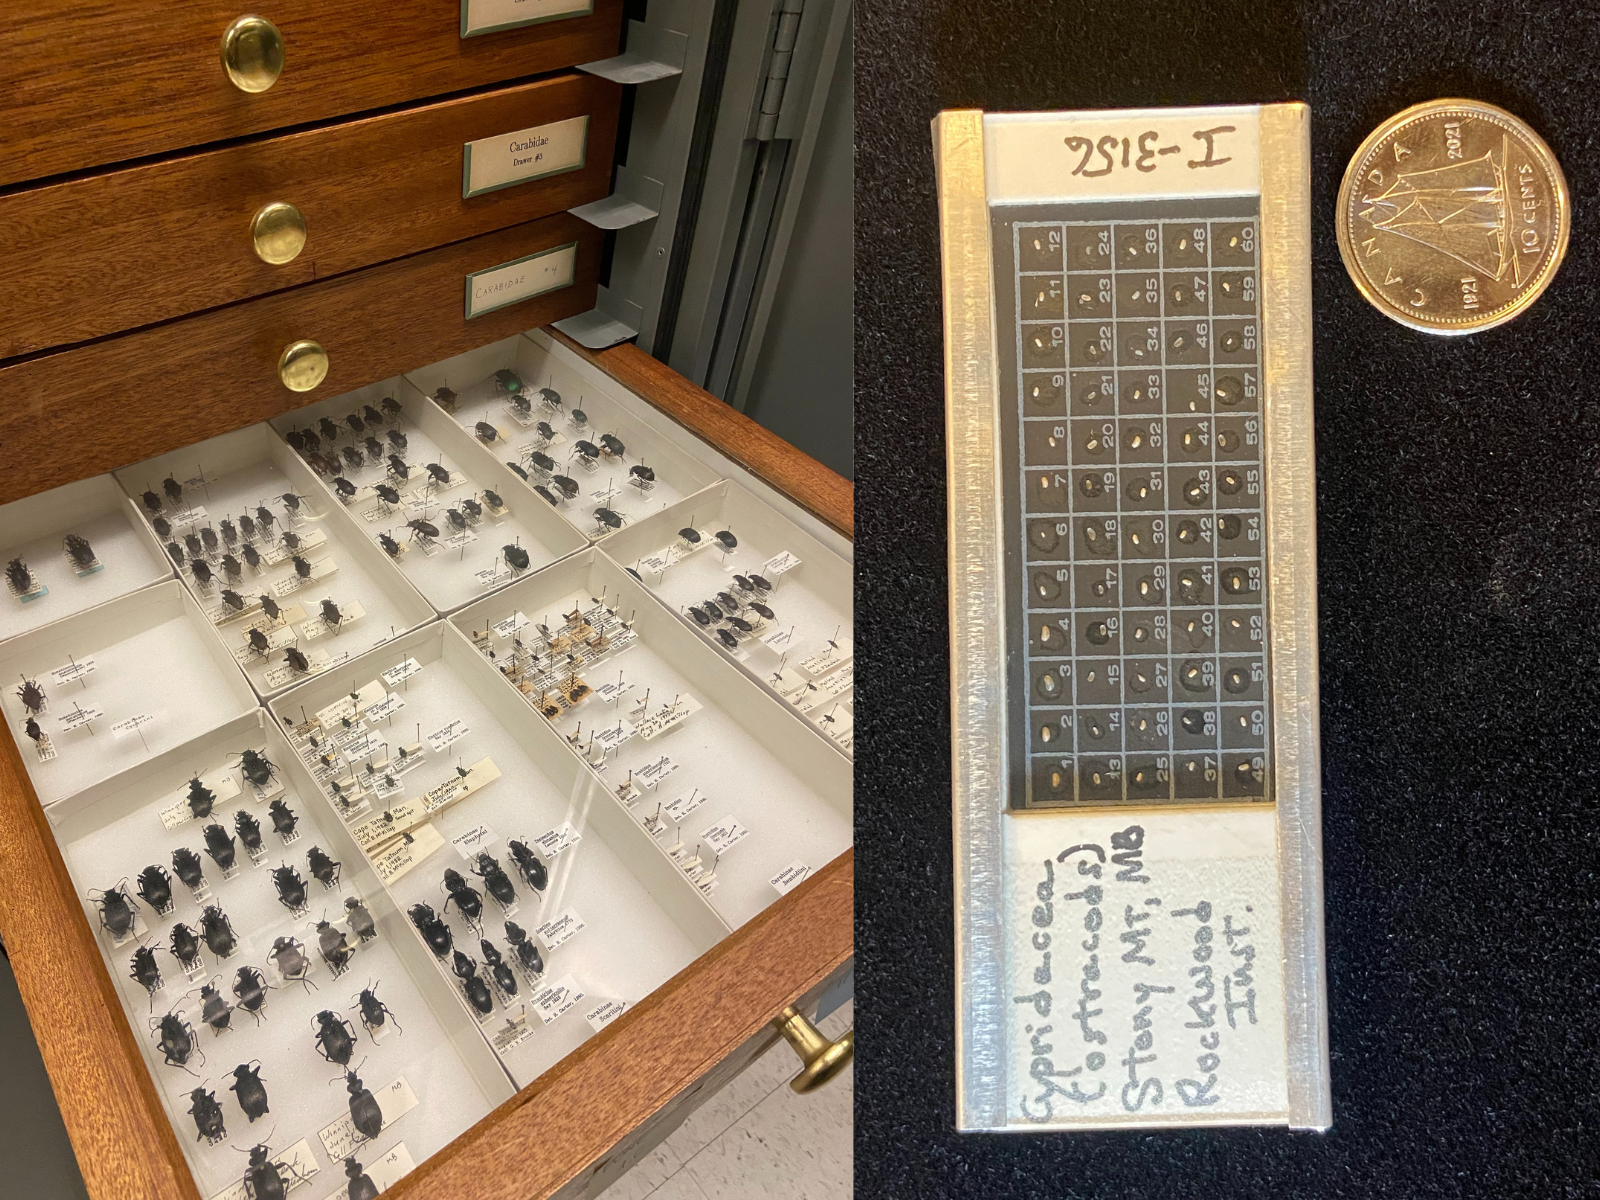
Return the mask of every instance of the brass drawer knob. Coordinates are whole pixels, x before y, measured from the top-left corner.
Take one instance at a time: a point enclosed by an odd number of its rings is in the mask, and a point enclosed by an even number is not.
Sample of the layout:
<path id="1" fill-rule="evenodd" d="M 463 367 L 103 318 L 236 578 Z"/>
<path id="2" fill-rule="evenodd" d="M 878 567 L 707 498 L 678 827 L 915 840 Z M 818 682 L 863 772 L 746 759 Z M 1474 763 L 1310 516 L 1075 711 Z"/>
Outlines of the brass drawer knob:
<path id="1" fill-rule="evenodd" d="M 251 229 L 252 242 L 256 254 L 264 262 L 276 265 L 287 263 L 297 257 L 305 245 L 307 234 L 304 216 L 294 205 L 283 202 L 271 202 L 261 208 L 252 218 Z"/>
<path id="2" fill-rule="evenodd" d="M 789 1084 L 796 1093 L 804 1094 L 817 1090 L 839 1075 L 853 1059 L 853 1030 L 845 1032 L 837 1041 L 828 1041 L 812 1023 L 792 1007 L 787 1007 L 773 1023 L 799 1056 L 804 1068 Z"/>
<path id="3" fill-rule="evenodd" d="M 237 18 L 224 33 L 221 45 L 221 59 L 229 80 L 240 90 L 249 93 L 262 93 L 273 86 L 284 66 L 285 50 L 282 34 L 273 23 L 259 16 L 248 15 Z"/>
<path id="4" fill-rule="evenodd" d="M 306 392 L 315 388 L 324 380 L 329 368 L 329 359 L 326 351 L 318 343 L 308 340 L 298 340 L 285 347 L 279 359 L 278 368 L 280 379 L 286 387 L 295 392 Z"/>

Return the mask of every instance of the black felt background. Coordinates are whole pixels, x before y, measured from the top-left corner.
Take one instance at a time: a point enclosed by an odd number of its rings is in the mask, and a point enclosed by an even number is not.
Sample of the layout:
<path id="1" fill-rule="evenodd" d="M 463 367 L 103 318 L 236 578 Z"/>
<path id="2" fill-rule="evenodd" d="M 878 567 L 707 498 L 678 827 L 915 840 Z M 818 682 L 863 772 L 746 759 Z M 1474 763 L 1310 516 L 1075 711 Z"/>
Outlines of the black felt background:
<path id="1" fill-rule="evenodd" d="M 1600 1194 L 1600 916 L 1596 611 L 1600 568 L 1600 443 L 1596 133 L 1600 130 L 1600 18 L 1580 4 L 1348 2 L 1295 7 L 1242 3 L 861 2 L 856 9 L 857 645 L 862 650 L 857 755 L 857 1194 L 887 1197 L 1561 1197 Z M 939 247 L 928 120 L 942 107 L 1038 109 L 1289 100 L 1312 105 L 1325 865 L 1334 1127 L 1327 1136 L 1256 1130 L 1003 1136 L 953 1134 L 952 945 Z M 1378 121 L 1411 103 L 1452 94 L 1494 101 L 1528 120 L 1557 151 L 1576 199 L 1569 256 L 1545 298 L 1511 325 L 1463 340 L 1422 336 L 1389 321 L 1359 298 L 1338 260 L 1332 206 L 1347 158 Z"/>

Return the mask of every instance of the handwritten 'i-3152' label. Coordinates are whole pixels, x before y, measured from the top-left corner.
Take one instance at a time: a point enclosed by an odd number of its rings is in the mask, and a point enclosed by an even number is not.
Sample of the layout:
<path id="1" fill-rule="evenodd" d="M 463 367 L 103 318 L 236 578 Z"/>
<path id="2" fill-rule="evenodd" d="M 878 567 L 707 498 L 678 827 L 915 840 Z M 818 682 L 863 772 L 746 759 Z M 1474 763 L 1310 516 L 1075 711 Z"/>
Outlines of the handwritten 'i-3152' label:
<path id="1" fill-rule="evenodd" d="M 465 279 L 465 317 L 470 319 L 572 284 L 575 278 L 577 243 L 573 242 L 467 275 Z"/>
<path id="2" fill-rule="evenodd" d="M 584 115 L 465 143 L 463 147 L 463 197 L 469 197 L 581 168 L 585 165 L 588 116 Z"/>
<path id="3" fill-rule="evenodd" d="M 1283 1115 L 1287 1108 L 1285 1025 L 1274 812 L 1256 809 L 1043 814 L 1005 820 L 1007 1126 L 1015 1129 L 1201 1123 Z"/>

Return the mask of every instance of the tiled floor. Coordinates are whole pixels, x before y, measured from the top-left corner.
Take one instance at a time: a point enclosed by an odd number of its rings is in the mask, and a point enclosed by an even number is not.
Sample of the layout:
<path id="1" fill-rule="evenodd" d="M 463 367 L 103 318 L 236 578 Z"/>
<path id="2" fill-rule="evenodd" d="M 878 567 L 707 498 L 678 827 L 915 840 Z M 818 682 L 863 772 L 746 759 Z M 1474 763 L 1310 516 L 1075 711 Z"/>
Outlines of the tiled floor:
<path id="1" fill-rule="evenodd" d="M 664 1143 L 603 1194 L 601 1200 L 744 1200 L 848 1200 L 853 1179 L 852 1138 L 853 1068 L 810 1096 L 798 1096 L 786 1085 L 798 1070 L 798 1059 L 786 1043 L 780 1042 L 686 1120 Z M 832 1039 L 853 1025 L 853 1001 L 831 1014 L 818 1027 Z"/>

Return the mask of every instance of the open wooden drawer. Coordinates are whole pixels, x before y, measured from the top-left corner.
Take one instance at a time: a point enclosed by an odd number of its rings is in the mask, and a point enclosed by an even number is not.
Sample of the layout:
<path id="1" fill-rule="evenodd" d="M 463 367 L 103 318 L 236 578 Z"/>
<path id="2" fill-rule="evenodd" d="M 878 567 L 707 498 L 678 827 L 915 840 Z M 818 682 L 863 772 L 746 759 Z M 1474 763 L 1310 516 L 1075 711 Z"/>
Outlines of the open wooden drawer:
<path id="1" fill-rule="evenodd" d="M 760 678 L 759 663 L 734 665 L 608 557 L 603 536 L 594 547 L 486 586 L 484 599 L 273 698 L 274 727 L 251 726 L 252 716 L 231 716 L 188 745 L 212 754 L 260 739 L 283 764 L 308 832 L 349 865 L 333 906 L 353 892 L 368 899 L 386 946 L 384 971 L 407 971 L 432 1017 L 418 1016 L 417 1071 L 444 1078 L 423 1065 L 464 1026 L 458 1073 L 477 1080 L 484 1108 L 463 1108 L 460 1132 L 439 1149 L 419 1136 L 416 1168 L 385 1195 L 517 1198 L 596 1195 L 779 1036 L 772 1023 L 790 1006 L 805 1011 L 850 969 L 852 856 L 847 847 L 782 896 L 761 871 L 728 878 L 722 903 L 703 895 L 642 823 L 647 812 L 607 794 L 626 784 L 618 770 L 598 774 L 592 745 L 572 745 L 570 714 L 549 723 L 485 657 L 472 636 L 522 603 L 560 602 L 568 590 L 601 592 L 631 608 L 660 606 L 634 620 L 661 675 L 725 697 L 707 710 L 755 746 L 772 729 L 787 745 L 773 760 L 811 787 L 848 787 L 848 759 Z M 404 887 L 379 884 L 362 860 L 321 778 L 293 756 L 302 691 L 320 707 L 364 671 L 373 654 L 447 672 L 481 730 L 501 729 L 488 748 L 509 768 L 607 808 L 585 831 L 658 900 L 662 937 L 683 949 L 632 965 L 650 988 L 598 1031 L 570 1029 L 558 1053 L 497 1060 L 475 1029 L 447 971 L 437 971 L 396 901 L 415 902 Z M 0 927 L 90 1193 L 96 1197 L 202 1197 L 179 1139 L 196 1139 L 187 1115 L 176 1125 L 129 1023 L 127 980 L 113 977 L 80 871 L 80 838 L 132 813 L 139 786 L 163 790 L 197 761 L 173 750 L 43 809 L 15 741 L 0 738 L 0 852 L 8 882 L 0 893 Z M 850 485 L 629 346 L 594 356 L 541 331 L 498 345 L 531 390 L 548 387 L 626 412 L 637 437 L 690 478 L 730 479 L 807 536 L 808 551 L 849 558 Z M 151 433 L 147 403 L 101 409 L 95 464 L 119 467 L 289 411 L 304 398 L 261 390 L 255 404 L 235 405 L 228 386 L 174 398 L 186 416 Z M 54 451 L 55 436 L 38 425 L 8 431 L 14 458 L 34 463 L 27 491 L 66 483 L 99 469 Z M 405 396 L 432 438 L 472 480 L 507 480 L 496 449 L 459 438 Z M 269 1131 L 246 1123 L 226 1091 L 231 1049 L 203 1072 L 228 1108 L 230 1144 L 249 1145 Z M 313 1001 L 275 993 L 271 1003 L 344 1009 L 369 974 L 359 960 L 351 972 Z M 833 815 L 817 810 L 828 854 L 848 844 L 849 799 Z M 370 378 L 404 372 L 417 393 L 431 393 L 423 362 L 401 359 Z M 297 489 L 315 512 L 341 503 L 326 479 Z M 317 1146 L 322 1172 L 307 1198 L 333 1191 L 340 1166 Z M 191 622 L 206 600 L 186 572 L 182 584 L 199 604 L 183 604 Z M 430 881 L 450 859 L 466 867 L 448 847 L 426 867 Z M 273 1152 L 309 1133 L 310 1128 L 277 1133 Z M 439 341 L 448 354 L 463 348 L 454 329 Z M 705 768 L 686 753 L 681 779 Z M 366 1079 L 375 1090 L 390 1081 L 381 1068 Z M 560 974 L 563 946 L 556 946 L 549 975 Z M 337 1109 L 343 1088 L 320 1088 Z M 742 849 L 775 853 L 754 836 Z M 361 1151 L 384 1151 L 392 1139 L 381 1137 Z M 199 1045 L 210 1051 L 216 1038 L 202 1028 Z M 310 1024 L 293 1035 L 310 1050 Z M 501 837 L 540 832 L 506 827 Z M 313 908 L 326 903 L 314 882 Z"/>

